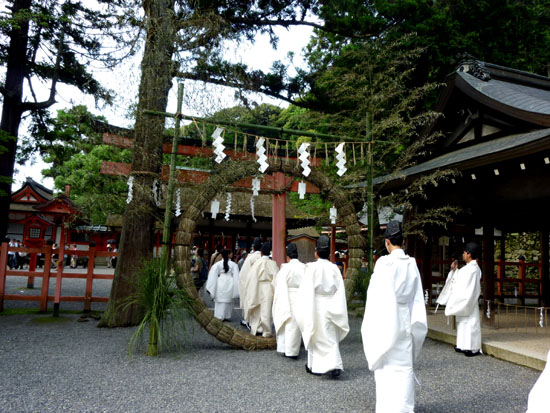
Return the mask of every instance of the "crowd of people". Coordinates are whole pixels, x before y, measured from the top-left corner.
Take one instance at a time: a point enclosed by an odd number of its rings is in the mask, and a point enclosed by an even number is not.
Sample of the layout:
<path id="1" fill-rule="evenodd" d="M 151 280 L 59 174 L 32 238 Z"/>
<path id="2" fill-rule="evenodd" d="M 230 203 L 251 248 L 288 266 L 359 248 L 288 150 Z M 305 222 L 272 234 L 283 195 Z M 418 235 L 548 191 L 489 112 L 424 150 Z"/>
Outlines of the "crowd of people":
<path id="1" fill-rule="evenodd" d="M 326 375 L 333 378 L 339 377 L 344 369 L 339 344 L 349 332 L 348 316 L 345 290 L 341 270 L 330 261 L 330 239 L 323 234 L 317 241 L 314 262 L 301 263 L 296 244 L 290 242 L 286 248 L 286 262 L 279 267 L 271 258 L 271 243 L 255 238 L 250 253 L 240 249 L 233 256 L 232 251 L 219 247 L 211 257 L 209 266 L 201 249 L 194 248 L 192 270 L 197 288 L 204 286 L 214 301 L 214 317 L 224 321 L 231 320 L 234 300 L 238 299 L 242 313 L 240 322 L 253 334 L 265 337 L 276 336 L 277 352 L 288 359 L 298 359 L 302 343 L 307 351 L 306 372 L 315 375 Z M 413 368 L 427 333 L 427 318 L 421 279 L 415 258 L 407 255 L 403 249 L 403 233 L 399 221 L 389 222 L 383 236 L 388 254 L 377 259 L 369 284 L 361 333 L 364 351 L 369 369 L 373 371 L 376 385 L 376 413 L 413 412 L 414 406 L 416 377 Z M 470 358 L 481 354 L 481 333 L 478 302 L 480 291 L 481 271 L 477 263 L 482 248 L 474 242 L 466 244 L 462 257 L 466 265 L 459 269 L 457 260 L 453 262 L 445 287 L 437 300 L 438 304 L 445 305 L 445 315 L 457 317 L 457 340 L 455 350 Z M 529 412 L 543 412 L 539 408 L 547 403 L 546 393 L 540 389 L 548 382 L 550 374 L 547 367 L 529 396 Z"/>

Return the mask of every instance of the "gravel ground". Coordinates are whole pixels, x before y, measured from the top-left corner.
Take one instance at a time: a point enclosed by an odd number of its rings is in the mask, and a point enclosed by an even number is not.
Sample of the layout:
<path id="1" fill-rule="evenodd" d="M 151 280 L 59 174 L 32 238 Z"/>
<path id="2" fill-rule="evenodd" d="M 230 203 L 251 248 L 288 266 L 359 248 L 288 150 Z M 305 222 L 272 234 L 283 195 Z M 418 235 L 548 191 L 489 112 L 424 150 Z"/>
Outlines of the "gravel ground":
<path id="1" fill-rule="evenodd" d="M 85 412 L 145 412 L 154 411 L 173 412 L 374 412 L 375 388 L 373 374 L 367 369 L 360 338 L 360 318 L 350 317 L 351 332 L 341 344 L 345 372 L 337 379 L 307 375 L 305 371 L 306 354 L 304 349 L 297 361 L 284 358 L 271 351 L 248 352 L 233 349 L 209 336 L 191 319 L 190 338 L 180 351 L 168 351 L 155 358 L 138 355 L 128 358 L 127 347 L 133 328 L 96 329 L 97 321 L 78 322 L 79 314 L 62 312 L 61 317 L 52 322 L 51 314 L 0 315 L 0 410 L 7 412 L 39 412 L 62 411 Z M 451 346 L 427 339 L 415 370 L 422 386 L 417 388 L 415 412 L 484 412 L 525 412 L 528 392 L 540 374 L 536 371 L 484 356 L 469 358 L 454 352 Z M 32 295 L 40 286 L 40 279 L 33 291 L 23 290 L 24 279 L 9 277 L 6 292 L 22 291 Z M 72 295 L 84 290 L 80 280 L 64 280 L 63 295 Z M 6 301 L 5 308 L 38 308 L 38 302 Z M 109 282 L 94 284 L 94 295 L 108 296 Z M 61 303 L 61 310 L 82 310 L 82 303 Z M 105 305 L 94 303 L 94 310 L 100 310 Z"/>

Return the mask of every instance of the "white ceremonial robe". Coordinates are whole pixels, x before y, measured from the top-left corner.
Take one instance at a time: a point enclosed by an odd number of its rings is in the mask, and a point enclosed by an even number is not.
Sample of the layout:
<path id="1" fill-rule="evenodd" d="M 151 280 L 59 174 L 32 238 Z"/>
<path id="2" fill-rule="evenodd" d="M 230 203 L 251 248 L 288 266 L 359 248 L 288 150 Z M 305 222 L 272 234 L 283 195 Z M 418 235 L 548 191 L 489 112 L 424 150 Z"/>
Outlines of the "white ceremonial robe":
<path id="1" fill-rule="evenodd" d="M 436 301 L 437 304 L 442 305 L 446 305 L 448 301 L 450 294 L 451 294 L 454 282 L 454 277 L 456 273 L 457 270 L 451 270 L 447 276 L 445 284 L 438 297 Z"/>
<path id="2" fill-rule="evenodd" d="M 258 331 L 265 336 L 272 336 L 272 316 L 273 294 L 274 294 L 272 282 L 279 270 L 277 264 L 267 256 L 263 256 L 255 262 L 251 268 L 245 287 L 245 309 L 247 312 L 251 333 L 255 335 Z"/>
<path id="3" fill-rule="evenodd" d="M 481 331 L 478 301 L 481 290 L 480 282 L 481 272 L 476 260 L 471 260 L 468 264 L 459 269 L 455 275 L 453 288 L 446 305 L 445 312 L 447 316 L 456 315 L 457 337 L 456 347 L 461 350 L 477 351 L 481 349 Z"/>
<path id="4" fill-rule="evenodd" d="M 228 262 L 229 270 L 226 274 L 223 264 L 223 260 L 217 262 L 211 267 L 206 284 L 206 289 L 210 294 L 215 303 L 214 312 L 214 317 L 223 320 L 230 320 L 232 315 L 233 301 L 238 295 L 239 270 L 237 264 L 230 260 Z"/>
<path id="5" fill-rule="evenodd" d="M 317 261 L 307 264 L 305 274 L 298 290 L 295 317 L 302 334 L 303 341 L 308 353 L 307 367 L 314 373 L 324 374 L 332 370 L 343 370 L 343 365 L 339 349 L 339 342 L 345 338 L 349 331 L 347 305 L 344 285 L 341 273 L 336 265 L 325 259 L 318 259 Z"/>
<path id="6" fill-rule="evenodd" d="M 256 261 L 261 257 L 261 251 L 256 251 L 248 254 L 244 262 L 240 271 L 239 285 L 238 285 L 240 300 L 240 307 L 243 311 L 243 319 L 248 322 L 248 309 L 245 308 L 246 285 L 250 272 L 251 268 Z"/>
<path id="7" fill-rule="evenodd" d="M 546 366 L 534 385 L 529 394 L 528 401 L 528 409 L 526 413 L 548 413 L 550 410 L 550 351 L 548 352 Z"/>
<path id="8" fill-rule="evenodd" d="M 374 371 L 376 386 L 376 413 L 413 412 L 415 391 L 413 365 L 419 353 L 427 333 L 427 319 L 420 275 L 414 258 L 410 257 L 401 249 L 394 249 L 389 255 L 381 257 L 377 260 L 368 288 L 365 310 L 361 331 L 364 350 L 370 370 Z"/>
<path id="9" fill-rule="evenodd" d="M 297 259 L 291 259 L 288 263 L 282 264 L 281 268 L 274 280 L 274 297 L 272 310 L 277 342 L 277 352 L 282 353 L 290 357 L 298 356 L 300 350 L 301 340 L 301 332 L 296 322 L 294 314 L 297 298 L 298 289 L 305 271 L 306 266 Z"/>

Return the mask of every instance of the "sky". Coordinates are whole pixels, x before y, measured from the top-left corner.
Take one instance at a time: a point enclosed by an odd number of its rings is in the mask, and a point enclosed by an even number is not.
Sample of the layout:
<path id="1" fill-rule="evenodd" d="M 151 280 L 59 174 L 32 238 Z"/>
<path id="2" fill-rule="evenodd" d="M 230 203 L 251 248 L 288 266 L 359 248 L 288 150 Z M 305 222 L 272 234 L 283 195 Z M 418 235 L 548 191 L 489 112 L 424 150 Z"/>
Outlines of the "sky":
<path id="1" fill-rule="evenodd" d="M 125 61 L 116 71 L 94 70 L 103 85 L 115 91 L 117 96 L 114 107 L 97 107 L 92 97 L 81 94 L 76 88 L 58 84 L 57 103 L 49 109 L 53 112 L 79 104 L 85 104 L 91 112 L 105 116 L 111 124 L 124 127 L 133 127 L 133 120 L 126 117 L 128 107 L 136 101 L 139 82 L 139 66 L 141 58 L 140 54 L 131 60 Z M 228 45 L 226 56 L 230 61 L 246 63 L 251 69 L 269 70 L 273 61 L 278 60 L 288 63 L 287 53 L 294 52 L 293 65 L 299 67 L 304 65 L 302 49 L 307 45 L 313 29 L 305 27 L 279 28 L 275 30 L 280 39 L 277 50 L 273 50 L 266 35 L 257 36 L 254 44 Z M 201 82 L 193 82 L 185 81 L 183 112 L 190 115 L 203 116 L 221 109 L 237 105 L 233 89 L 219 86 L 206 85 Z M 40 171 L 48 166 L 40 158 L 23 165 L 16 165 L 15 181 L 11 190 L 17 190 L 29 176 L 47 187 L 53 189 L 53 179 L 43 178 Z M 169 95 L 167 112 L 175 112 L 176 106 L 177 80 L 175 80 Z M 288 103 L 257 95 L 257 101 L 286 107 Z M 47 85 L 33 85 L 37 90 L 38 98 L 45 98 L 48 92 Z M 19 133 L 26 133 L 24 124 Z"/>

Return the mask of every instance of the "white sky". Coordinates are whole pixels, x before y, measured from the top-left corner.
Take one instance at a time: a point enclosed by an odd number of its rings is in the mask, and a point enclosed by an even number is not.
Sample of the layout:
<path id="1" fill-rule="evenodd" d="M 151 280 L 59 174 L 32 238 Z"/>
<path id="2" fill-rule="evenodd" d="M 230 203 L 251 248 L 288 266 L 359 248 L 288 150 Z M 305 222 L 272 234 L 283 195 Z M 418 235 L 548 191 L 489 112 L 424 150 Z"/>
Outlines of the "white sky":
<path id="1" fill-rule="evenodd" d="M 85 104 L 91 112 L 105 116 L 110 123 L 118 126 L 133 127 L 133 120 L 125 117 L 129 106 L 136 101 L 139 84 L 139 72 L 138 68 L 141 60 L 141 54 L 131 60 L 127 61 L 115 71 L 96 71 L 102 84 L 106 87 L 114 90 L 117 96 L 114 107 L 96 107 L 93 98 L 81 94 L 76 88 L 59 85 L 56 99 L 58 103 L 49 109 L 55 114 L 57 110 L 70 107 L 79 104 Z M 298 67 L 303 65 L 303 55 L 302 50 L 307 44 L 312 33 L 312 28 L 303 26 L 289 29 L 279 28 L 275 30 L 280 38 L 277 51 L 272 49 L 267 36 L 258 36 L 254 44 L 243 44 L 237 47 L 229 47 L 226 57 L 233 62 L 243 62 L 253 69 L 268 71 L 275 60 L 280 60 L 288 64 L 287 54 L 294 51 L 293 65 Z M 233 98 L 234 90 L 230 88 L 212 86 L 197 82 L 186 81 L 185 85 L 184 104 L 183 112 L 190 115 L 203 116 L 214 112 L 223 108 L 235 106 L 239 103 Z M 40 159 L 36 159 L 24 165 L 16 165 L 15 181 L 11 189 L 16 191 L 29 176 L 49 188 L 53 188 L 53 180 L 49 178 L 44 180 L 40 171 L 48 166 Z M 176 104 L 177 82 L 175 81 L 170 93 L 167 112 L 175 112 Z M 259 96 L 256 101 L 274 104 L 284 108 L 288 105 L 284 102 Z M 48 85 L 33 85 L 37 91 L 38 99 L 46 98 Z M 20 130 L 20 134 L 26 133 L 24 123 Z"/>

